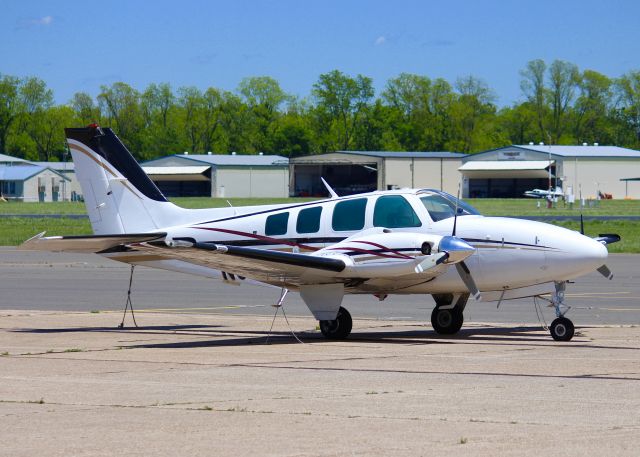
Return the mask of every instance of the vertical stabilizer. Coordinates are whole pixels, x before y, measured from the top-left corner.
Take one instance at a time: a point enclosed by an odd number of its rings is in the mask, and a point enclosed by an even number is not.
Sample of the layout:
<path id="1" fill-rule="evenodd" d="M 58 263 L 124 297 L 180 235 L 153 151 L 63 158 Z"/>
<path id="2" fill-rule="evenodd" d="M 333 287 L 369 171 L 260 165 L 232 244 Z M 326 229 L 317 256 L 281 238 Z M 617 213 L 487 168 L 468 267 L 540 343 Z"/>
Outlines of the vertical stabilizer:
<path id="1" fill-rule="evenodd" d="M 65 132 L 75 166 L 75 171 L 84 195 L 85 203 L 92 227 L 95 234 L 114 234 L 147 232 L 175 224 L 180 215 L 185 211 L 169 202 L 136 161 L 124 145 L 110 128 L 101 128 L 94 124 L 85 128 L 66 128 Z"/>

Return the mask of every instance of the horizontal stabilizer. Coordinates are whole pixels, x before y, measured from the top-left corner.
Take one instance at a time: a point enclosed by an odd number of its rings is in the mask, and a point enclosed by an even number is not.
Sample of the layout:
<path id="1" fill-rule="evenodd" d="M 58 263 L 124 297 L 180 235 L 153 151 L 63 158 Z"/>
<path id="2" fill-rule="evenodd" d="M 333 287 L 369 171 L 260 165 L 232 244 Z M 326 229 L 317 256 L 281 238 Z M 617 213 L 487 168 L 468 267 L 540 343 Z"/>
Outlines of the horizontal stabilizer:
<path id="1" fill-rule="evenodd" d="M 616 234 L 599 234 L 595 239 L 600 242 L 606 245 L 611 244 L 612 244 L 621 240 L 621 239 L 620 235 Z"/>
<path id="2" fill-rule="evenodd" d="M 63 252 L 94 253 L 106 250 L 117 246 L 138 243 L 147 242 L 157 240 L 165 237 L 167 233 L 161 232 L 155 233 L 133 234 L 97 235 L 77 236 L 60 236 L 44 237 L 45 231 L 22 243 L 17 249 L 25 250 Z"/>

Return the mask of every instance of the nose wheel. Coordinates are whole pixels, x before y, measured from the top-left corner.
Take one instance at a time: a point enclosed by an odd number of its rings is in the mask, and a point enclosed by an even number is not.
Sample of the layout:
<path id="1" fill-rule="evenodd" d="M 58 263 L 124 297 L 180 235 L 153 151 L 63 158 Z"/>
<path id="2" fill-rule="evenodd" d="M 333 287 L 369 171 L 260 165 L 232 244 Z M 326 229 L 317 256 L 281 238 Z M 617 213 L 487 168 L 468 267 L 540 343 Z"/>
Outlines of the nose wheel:
<path id="1" fill-rule="evenodd" d="M 563 315 L 571 308 L 564 304 L 566 282 L 555 282 L 555 292 L 552 297 L 552 302 L 555 308 L 557 318 L 552 322 L 549 328 L 552 338 L 556 341 L 569 341 L 573 338 L 575 331 L 574 323 Z"/>

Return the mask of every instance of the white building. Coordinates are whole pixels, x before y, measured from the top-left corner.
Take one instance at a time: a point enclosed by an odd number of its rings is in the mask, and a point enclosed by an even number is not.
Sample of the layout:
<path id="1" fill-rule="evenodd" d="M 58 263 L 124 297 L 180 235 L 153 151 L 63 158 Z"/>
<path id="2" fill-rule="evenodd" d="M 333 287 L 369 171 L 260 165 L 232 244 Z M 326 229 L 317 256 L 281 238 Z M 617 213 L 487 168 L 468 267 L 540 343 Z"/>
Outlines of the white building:
<path id="1" fill-rule="evenodd" d="M 166 196 L 205 196 L 225 198 L 240 197 L 289 197 L 289 162 L 286 157 L 274 155 L 244 155 L 236 154 L 224 155 L 210 154 L 204 155 L 180 154 L 147 161 L 141 165 L 144 170 Z"/>
<path id="2" fill-rule="evenodd" d="M 460 178 L 458 169 L 465 154 L 450 152 L 399 152 L 377 151 L 337 151 L 339 152 L 299 157 L 290 160 L 291 191 L 293 196 L 323 196 L 328 195 L 320 178 L 324 178 L 339 195 L 345 195 L 380 190 L 400 188 L 434 188 L 456 195 Z"/>
<path id="3" fill-rule="evenodd" d="M 595 198 L 599 193 L 610 194 L 615 198 L 640 198 L 640 181 L 622 181 L 623 178 L 640 175 L 640 151 L 613 146 L 589 146 L 531 145 L 513 145 L 467 156 L 463 160 L 459 169 L 463 176 L 463 195 L 467 197 L 520 198 L 526 190 L 549 188 L 549 174 L 553 187 L 562 187 L 565 194 L 573 193 L 576 197 Z"/>
<path id="4" fill-rule="evenodd" d="M 0 165 L 0 196 L 8 200 L 15 200 L 29 202 L 49 202 L 62 200 L 61 189 L 69 183 L 70 179 L 50 168 L 26 163 L 20 163 L 9 165 Z"/>

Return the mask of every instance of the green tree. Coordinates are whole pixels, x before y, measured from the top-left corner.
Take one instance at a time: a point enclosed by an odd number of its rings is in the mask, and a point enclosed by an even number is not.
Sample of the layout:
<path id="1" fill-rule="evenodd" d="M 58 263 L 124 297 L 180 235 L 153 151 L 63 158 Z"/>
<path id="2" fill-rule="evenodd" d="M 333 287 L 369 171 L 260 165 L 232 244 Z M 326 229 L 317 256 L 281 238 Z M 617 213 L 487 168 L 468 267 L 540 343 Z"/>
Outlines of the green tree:
<path id="1" fill-rule="evenodd" d="M 272 148 L 272 140 L 270 136 L 275 130 L 272 124 L 280 117 L 281 113 L 279 110 L 280 106 L 291 97 L 284 92 L 276 80 L 267 76 L 246 78 L 242 80 L 237 90 L 241 94 L 248 109 L 248 113 L 251 118 L 248 127 L 247 136 L 250 140 L 252 150 L 257 151 L 263 151 Z"/>
<path id="2" fill-rule="evenodd" d="M 609 142 L 611 138 L 609 130 L 608 114 L 612 104 L 612 83 L 611 79 L 604 75 L 592 70 L 585 70 L 578 81 L 579 95 L 574 106 L 575 116 L 574 136 L 578 142 Z"/>
<path id="3" fill-rule="evenodd" d="M 552 113 L 552 120 L 549 137 L 551 145 L 560 143 L 564 133 L 566 132 L 568 125 L 566 118 L 567 113 L 575 96 L 575 91 L 579 78 L 579 72 L 576 65 L 565 61 L 556 60 L 549 66 L 549 74 L 550 86 L 548 91 Z"/>
<path id="4" fill-rule="evenodd" d="M 30 120 L 29 124 L 28 133 L 35 145 L 37 150 L 39 160 L 44 161 L 50 161 L 54 158 L 60 160 L 65 150 L 65 139 L 64 128 L 75 123 L 75 113 L 71 107 L 63 105 L 49 107 L 44 110 L 36 112 Z"/>
<path id="5" fill-rule="evenodd" d="M 536 126 L 537 116 L 535 109 L 528 100 L 520 104 L 517 104 L 511 107 L 507 107 L 500 110 L 497 116 L 498 127 L 503 131 L 508 143 L 513 144 L 525 144 L 538 139 L 539 131 Z"/>
<path id="6" fill-rule="evenodd" d="M 539 138 L 546 140 L 548 135 L 546 124 L 549 113 L 547 102 L 548 96 L 548 90 L 545 86 L 545 74 L 547 67 L 543 60 L 538 59 L 528 62 L 526 68 L 520 72 L 522 78 L 520 86 L 523 93 L 528 99 L 529 104 L 535 113 Z"/>
<path id="7" fill-rule="evenodd" d="M 630 71 L 618 79 L 615 84 L 618 99 L 617 103 L 619 110 L 619 116 L 625 127 L 624 131 L 629 132 L 628 142 L 630 146 L 637 148 L 640 147 L 640 71 Z"/>
<path id="8" fill-rule="evenodd" d="M 472 76 L 466 76 L 457 80 L 456 85 L 459 95 L 451 107 L 452 137 L 449 142 L 447 149 L 466 153 L 478 151 L 484 149 L 493 142 L 492 134 L 494 129 L 494 124 L 496 110 L 494 105 L 495 95 L 484 81 Z"/>
<path id="9" fill-rule="evenodd" d="M 332 149 L 340 148 L 346 150 L 350 148 L 355 128 L 358 118 L 365 108 L 369 106 L 374 95 L 374 91 L 371 78 L 360 75 L 353 78 L 337 70 L 327 73 L 321 74 L 318 81 L 313 86 L 312 93 L 317 103 L 316 115 L 320 118 L 319 126 L 325 131 L 318 134 L 333 137 L 324 144 Z"/>
<path id="10" fill-rule="evenodd" d="M 0 153 L 4 153 L 8 151 L 7 146 L 7 140 L 11 127 L 18 116 L 20 111 L 20 106 L 18 94 L 20 83 L 19 78 L 7 75 L 0 75 Z"/>
<path id="11" fill-rule="evenodd" d="M 101 85 L 101 93 L 97 96 L 99 106 L 104 116 L 115 130 L 120 138 L 132 151 L 136 155 L 140 158 L 145 158 L 141 149 L 142 143 L 140 133 L 144 125 L 141 111 L 140 96 L 139 92 L 124 82 L 117 82 L 109 86 Z"/>
<path id="12" fill-rule="evenodd" d="M 70 102 L 70 106 L 74 111 L 76 119 L 77 118 L 81 125 L 88 125 L 94 123 L 100 123 L 101 119 L 100 110 L 90 95 L 84 92 L 79 92 L 74 94 Z"/>

